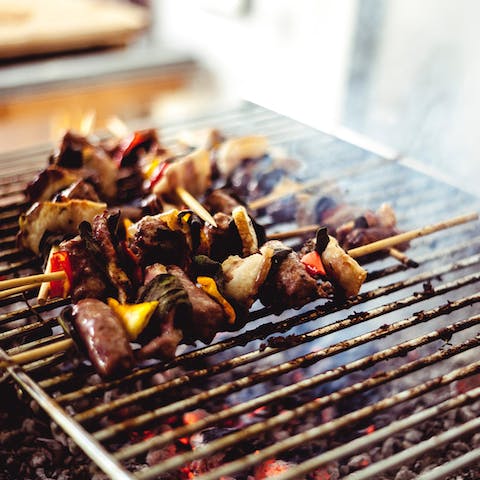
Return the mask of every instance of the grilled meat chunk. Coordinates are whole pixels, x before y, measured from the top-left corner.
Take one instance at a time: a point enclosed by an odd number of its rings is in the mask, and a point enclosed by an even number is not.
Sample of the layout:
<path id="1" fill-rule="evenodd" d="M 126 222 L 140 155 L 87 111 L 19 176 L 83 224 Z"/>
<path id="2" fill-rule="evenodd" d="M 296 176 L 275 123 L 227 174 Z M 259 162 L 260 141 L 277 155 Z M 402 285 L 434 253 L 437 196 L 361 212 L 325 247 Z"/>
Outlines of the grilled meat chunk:
<path id="1" fill-rule="evenodd" d="M 54 195 L 54 194 L 67 187 L 78 180 L 78 176 L 68 170 L 62 168 L 57 166 L 50 166 L 39 173 L 32 182 L 27 185 L 25 193 L 26 193 L 27 199 L 30 203 L 40 201 L 50 200 Z"/>
<path id="2" fill-rule="evenodd" d="M 106 208 L 106 204 L 93 202 L 86 200 L 77 200 L 73 199 L 66 202 L 36 202 L 26 213 L 21 215 L 19 219 L 19 232 L 17 236 L 17 242 L 19 246 L 30 250 L 36 254 L 39 254 L 39 247 L 41 239 L 46 232 L 56 232 L 69 233 L 73 235 L 77 234 L 79 224 L 83 221 L 91 222 L 94 216 L 103 212 Z"/>
<path id="3" fill-rule="evenodd" d="M 205 199 L 204 203 L 207 209 L 213 214 L 221 212 L 227 215 L 231 216 L 233 209 L 243 204 L 235 198 L 230 192 L 224 189 L 215 189 L 208 194 Z"/>
<path id="4" fill-rule="evenodd" d="M 96 299 L 86 298 L 74 305 L 72 314 L 77 333 L 83 341 L 89 357 L 97 372 L 104 378 L 110 378 L 118 376 L 131 370 L 135 364 L 132 350 L 127 338 L 127 335 L 121 322 L 107 305 Z"/>
<path id="5" fill-rule="evenodd" d="M 373 227 L 369 228 L 354 228 L 343 238 L 342 246 L 347 250 L 362 246 L 398 234 L 399 232 L 396 228 L 386 227 Z M 400 244 L 395 247 L 402 250 L 406 248 L 407 244 Z"/>
<path id="6" fill-rule="evenodd" d="M 213 260 L 221 262 L 231 255 L 241 254 L 242 250 L 242 242 L 237 229 L 231 217 L 224 213 L 218 212 L 213 217 L 217 224 L 217 228 L 206 222 L 203 226 L 200 245 L 197 253 L 206 255 Z"/>
<path id="7" fill-rule="evenodd" d="M 188 295 L 192 308 L 192 317 L 190 323 L 185 322 L 182 326 L 182 330 L 186 341 L 193 341 L 198 339 L 205 343 L 211 342 L 215 335 L 219 332 L 227 329 L 227 324 L 224 311 L 220 305 L 192 282 L 181 268 L 174 265 L 167 267 L 168 272 L 178 278 Z"/>
<path id="8" fill-rule="evenodd" d="M 60 250 L 67 251 L 72 269 L 72 280 L 71 291 L 72 301 L 75 303 L 84 298 L 91 298 L 104 299 L 113 291 L 107 279 L 104 274 L 104 268 L 99 267 L 98 262 L 101 259 L 94 259 L 87 249 L 84 240 L 79 237 L 72 238 L 74 239 L 64 241 L 59 245 Z"/>
<path id="9" fill-rule="evenodd" d="M 113 199 L 117 193 L 116 180 L 118 168 L 104 149 L 97 146 L 92 146 L 85 137 L 79 135 L 69 131 L 63 137 L 59 152 L 52 157 L 52 161 L 55 165 L 72 170 L 74 173 L 83 178 L 87 178 L 91 177 L 98 187 L 98 192 L 106 199 Z"/>
<path id="10" fill-rule="evenodd" d="M 65 189 L 61 191 L 54 197 L 54 201 L 59 202 L 63 202 L 67 201 L 71 199 L 75 199 L 88 200 L 94 202 L 99 202 L 100 200 L 93 186 L 87 182 L 81 179 L 79 179 L 71 184 L 70 186 Z"/>
<path id="11" fill-rule="evenodd" d="M 392 208 L 389 204 L 383 203 L 376 212 L 368 210 L 353 220 L 345 223 L 336 229 L 335 236 L 342 247 L 346 250 L 364 245 L 385 238 L 398 234 L 399 232 L 396 227 L 396 217 Z M 403 249 L 407 248 L 408 244 L 403 244 L 396 248 Z"/>
<path id="12" fill-rule="evenodd" d="M 259 294 L 260 301 L 266 306 L 271 306 L 275 311 L 279 311 L 289 308 L 300 308 L 309 302 L 319 297 L 326 297 L 330 293 L 331 285 L 327 282 L 319 285 L 315 279 L 306 271 L 304 266 L 300 261 L 296 253 L 286 247 L 279 241 L 273 240 L 266 243 L 262 249 L 270 248 L 277 252 L 283 252 L 277 260 L 274 255 L 271 269 L 267 279 L 260 289 Z"/>
<path id="13" fill-rule="evenodd" d="M 167 264 L 174 264 L 183 267 L 186 265 L 189 252 L 189 248 L 185 234 L 181 231 L 176 231 L 171 229 L 166 220 L 160 214 L 155 216 L 144 216 L 134 227 L 132 248 L 138 256 L 140 263 L 143 267 L 156 263 Z"/>
<path id="14" fill-rule="evenodd" d="M 116 227 L 118 220 L 118 215 L 115 216 L 104 212 L 100 215 L 95 216 L 92 222 L 92 232 L 93 236 L 103 253 L 107 268 L 106 272 L 113 286 L 117 289 L 118 293 L 117 297 L 120 303 L 125 303 L 130 297 L 133 288 L 132 283 L 120 264 L 117 251 L 115 245 L 119 245 L 119 242 L 115 235 L 111 230 Z"/>

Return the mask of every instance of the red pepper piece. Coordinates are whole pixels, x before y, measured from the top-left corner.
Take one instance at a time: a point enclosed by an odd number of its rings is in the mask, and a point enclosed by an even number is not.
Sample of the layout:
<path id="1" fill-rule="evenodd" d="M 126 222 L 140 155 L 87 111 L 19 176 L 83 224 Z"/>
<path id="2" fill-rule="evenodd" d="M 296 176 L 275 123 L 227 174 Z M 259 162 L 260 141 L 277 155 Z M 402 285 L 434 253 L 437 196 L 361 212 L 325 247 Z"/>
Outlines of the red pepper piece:
<path id="1" fill-rule="evenodd" d="M 119 145 L 114 157 L 115 161 L 119 167 L 126 167 L 133 166 L 138 160 L 135 150 L 140 147 L 146 150 L 150 149 L 157 141 L 156 137 L 152 131 L 153 130 L 144 130 L 135 132 L 122 140 Z"/>
<path id="2" fill-rule="evenodd" d="M 150 179 L 150 188 L 152 188 L 160 181 L 169 165 L 169 163 L 168 162 L 164 162 L 159 165 L 159 166 L 155 173 L 154 173 Z"/>
<path id="3" fill-rule="evenodd" d="M 121 243 L 123 250 L 133 269 L 133 275 L 138 284 L 143 284 L 143 273 L 142 269 L 139 264 L 139 260 L 137 256 L 127 244 L 124 240 Z"/>
<path id="4" fill-rule="evenodd" d="M 59 251 L 52 254 L 50 261 L 50 269 L 53 274 L 53 272 L 64 271 L 66 274 L 66 278 L 62 280 L 50 281 L 50 297 L 66 297 L 70 291 L 72 282 L 73 274 L 68 252 L 66 251 Z"/>
<path id="5" fill-rule="evenodd" d="M 304 255 L 301 259 L 301 261 L 304 265 L 308 273 L 313 276 L 318 275 L 326 275 L 326 273 L 320 256 L 318 252 L 313 251 Z"/>

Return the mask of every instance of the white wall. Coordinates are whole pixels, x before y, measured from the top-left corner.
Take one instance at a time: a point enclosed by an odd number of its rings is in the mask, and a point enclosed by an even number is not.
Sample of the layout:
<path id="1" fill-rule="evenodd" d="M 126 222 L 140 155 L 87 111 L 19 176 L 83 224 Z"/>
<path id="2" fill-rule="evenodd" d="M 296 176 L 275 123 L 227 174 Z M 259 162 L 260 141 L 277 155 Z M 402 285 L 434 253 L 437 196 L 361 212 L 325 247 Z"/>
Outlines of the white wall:
<path id="1" fill-rule="evenodd" d="M 191 0 L 163 0 L 159 9 L 159 35 L 169 46 L 187 48 L 197 55 L 218 74 L 222 84 L 230 93 L 255 102 L 317 126 L 335 123 L 339 120 L 345 82 L 346 65 L 349 55 L 350 38 L 355 11 L 356 1 L 348 0 L 255 0 L 251 2 L 251 9 L 245 16 L 228 16 L 215 14 L 205 7 L 206 2 Z"/>

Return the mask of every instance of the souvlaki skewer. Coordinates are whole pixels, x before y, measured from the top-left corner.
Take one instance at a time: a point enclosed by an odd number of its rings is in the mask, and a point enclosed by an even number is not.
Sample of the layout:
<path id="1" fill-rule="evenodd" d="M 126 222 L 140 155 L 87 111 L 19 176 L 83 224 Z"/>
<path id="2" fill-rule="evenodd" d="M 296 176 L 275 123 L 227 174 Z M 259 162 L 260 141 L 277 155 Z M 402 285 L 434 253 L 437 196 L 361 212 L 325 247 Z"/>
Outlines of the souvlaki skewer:
<path id="1" fill-rule="evenodd" d="M 26 363 L 56 353 L 63 351 L 76 343 L 85 352 L 84 338 L 89 327 L 98 328 L 99 321 L 105 333 L 113 329 L 114 335 L 105 340 L 105 335 L 97 335 L 92 337 L 91 350 L 87 353 L 101 375 L 108 376 L 118 374 L 124 369 L 134 366 L 134 356 L 128 341 L 136 338 L 149 319 L 157 305 L 156 301 L 146 302 L 132 306 L 120 304 L 114 301 L 110 301 L 110 308 L 101 301 L 94 299 L 87 299 L 77 303 L 74 312 L 75 322 L 79 322 L 79 328 L 73 325 L 71 313 L 69 318 L 70 326 L 65 325 L 67 333 L 77 339 L 69 338 L 16 355 L 11 358 L 11 362 Z M 472 213 L 403 233 L 394 238 L 383 240 L 363 247 L 357 252 L 351 251 L 353 255 L 363 255 L 397 243 L 427 235 L 440 230 L 478 219 L 478 213 Z M 3 292 L 32 285 L 38 285 L 38 282 L 52 279 L 61 280 L 66 276 L 64 271 L 53 273 L 0 281 L 0 291 Z M 327 263 L 330 248 L 333 253 L 337 252 L 335 241 L 321 233 L 317 239 L 316 246 L 325 243 L 318 249 L 325 248 L 321 258 Z M 113 343 L 111 339 L 117 339 L 120 331 L 121 339 Z M 125 330 L 129 333 L 125 337 L 121 335 Z M 75 327 L 84 333 L 74 332 Z M 110 326 L 105 330 L 105 322 Z M 104 353 L 99 357 L 99 351 Z M 179 312 L 183 311 L 180 306 Z"/>
<path id="2" fill-rule="evenodd" d="M 36 253 L 47 252 L 44 246 L 59 245 L 47 265 L 52 272 L 61 271 L 65 277 L 51 282 L 51 297 L 71 295 L 74 305 L 67 316 L 93 364 L 101 375 L 107 377 L 118 375 L 132 367 L 136 357 L 172 358 L 179 343 L 210 342 L 218 332 L 240 329 L 247 319 L 246 313 L 256 299 L 278 312 L 288 308 L 300 308 L 312 300 L 335 293 L 346 297 L 357 295 L 367 272 L 322 229 L 301 256 L 278 241 L 267 241 L 263 230 L 234 198 L 226 198 L 228 208 L 212 208 L 214 192 L 208 195 L 205 202 L 211 218 L 205 216 L 194 202 L 181 198 L 187 194 L 204 195 L 211 184 L 213 154 L 216 167 L 226 177 L 247 158 L 264 155 L 268 144 L 262 137 L 247 137 L 220 142 L 214 135 L 188 141 L 189 145 L 170 150 L 161 145 L 154 131 L 133 132 L 110 150 L 102 147 L 98 152 L 83 138 L 70 134 L 64 137 L 60 151 L 45 176 L 48 188 L 37 188 L 44 196 L 65 187 L 54 203 L 47 199 L 40 200 L 20 220 L 19 245 Z M 167 203 L 190 204 L 191 210 L 172 208 L 140 215 L 130 221 L 113 208 L 124 193 L 118 184 L 122 172 L 134 179 L 138 177 L 165 209 Z M 136 341 L 141 347 L 133 354 L 130 341 Z M 115 167 L 115 177 L 110 176 L 112 163 Z M 76 178 L 73 188 L 66 183 Z"/>

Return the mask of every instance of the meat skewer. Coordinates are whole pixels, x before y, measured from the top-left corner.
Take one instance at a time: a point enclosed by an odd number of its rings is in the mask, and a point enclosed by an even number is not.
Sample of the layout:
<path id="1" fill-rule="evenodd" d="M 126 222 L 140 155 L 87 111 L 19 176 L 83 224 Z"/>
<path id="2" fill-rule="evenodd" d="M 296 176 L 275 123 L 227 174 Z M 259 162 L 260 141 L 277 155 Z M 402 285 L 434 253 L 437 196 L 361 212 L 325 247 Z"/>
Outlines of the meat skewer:
<path id="1" fill-rule="evenodd" d="M 84 138 L 69 133 L 61 144 L 64 157 L 57 158 L 56 167 L 45 171 L 45 178 L 54 180 L 49 191 L 69 186 L 60 196 L 60 202 L 41 201 L 22 218 L 19 239 L 20 245 L 37 253 L 45 247 L 44 233 L 60 230 L 74 236 L 80 229 L 80 236 L 62 241 L 59 252 L 53 253 L 51 261 L 59 254 L 65 257 L 65 281 L 55 288 L 51 296 L 66 296 L 70 288 L 74 305 L 69 317 L 84 348 L 100 376 L 110 377 L 129 369 L 134 363 L 130 343 L 137 340 L 141 347 L 136 353 L 139 358 L 159 357 L 172 358 L 179 342 L 210 342 L 217 332 L 242 328 L 243 315 L 257 298 L 276 313 L 286 308 L 299 308 L 315 298 L 328 296 L 332 286 L 329 281 L 348 297 L 357 295 L 367 273 L 333 238 L 319 232 L 313 250 L 300 257 L 280 242 L 258 242 L 256 229 L 244 206 L 231 201 L 226 212 L 223 208 L 212 217 L 190 193 L 203 196 L 211 185 L 212 168 L 209 150 L 215 148 L 216 167 L 227 179 L 246 158 L 257 159 L 265 155 L 267 144 L 265 137 L 253 136 L 227 140 L 219 145 L 214 136 L 194 141 L 176 155 L 162 147 L 154 131 L 132 133 L 109 152 L 101 146 L 99 151 Z M 143 217 L 130 227 L 119 223 L 119 213 L 113 216 L 98 199 L 115 202 L 115 192 L 120 193 L 117 168 L 128 168 L 133 165 L 138 172 L 147 165 L 150 172 L 147 177 L 151 190 L 161 202 L 178 202 L 178 197 L 195 212 L 174 210 Z M 81 200 L 71 199 L 69 181 L 84 176 L 84 168 L 96 170 L 100 189 L 92 193 L 86 184 L 73 187 L 81 192 Z M 306 257 L 326 266 L 316 271 L 308 269 L 319 266 L 307 262 Z M 159 171 L 153 183 L 152 168 Z M 139 151 L 133 156 L 132 149 L 140 145 Z M 112 332 L 116 332 L 116 341 L 111 343 Z M 71 169 L 65 173 L 62 169 L 66 166 Z M 100 182 L 105 175 L 109 182 Z M 206 222 L 199 222 L 195 213 Z"/>
<path id="2" fill-rule="evenodd" d="M 380 251 L 391 246 L 425 236 L 449 228 L 480 219 L 477 211 L 440 222 L 406 232 L 348 251 L 349 255 L 355 258 Z M 60 280 L 66 277 L 63 272 L 49 273 L 37 274 L 29 276 L 5 280 L 0 281 L 0 292 L 5 292 L 12 288 L 16 287 L 32 285 L 53 280 Z M 306 232 L 302 229 L 295 229 L 296 233 L 288 236 L 297 236 Z M 268 236 L 270 240 L 279 239 L 280 234 Z M 318 230 L 318 225 L 315 230 Z"/>
<path id="3" fill-rule="evenodd" d="M 199 203 L 197 199 L 188 192 L 182 185 L 183 181 L 182 176 L 177 173 L 170 178 L 168 178 L 170 172 L 165 172 L 167 183 L 169 179 L 171 182 L 170 188 L 174 190 L 175 194 L 192 210 L 202 219 L 217 228 L 217 225 L 215 221 L 208 211 Z M 117 117 L 112 117 L 107 124 L 109 131 L 119 139 L 125 137 L 129 134 L 129 130 L 124 122 L 123 122 Z M 195 154 L 197 159 L 200 156 L 205 157 L 205 161 L 200 161 L 199 164 L 211 163 L 206 150 L 201 149 L 191 154 L 192 158 Z M 159 189 L 158 186 L 153 188 Z M 207 174 L 208 178 L 211 175 Z"/>
<path id="4" fill-rule="evenodd" d="M 353 255 L 360 253 L 364 255 L 366 250 L 369 254 L 384 248 L 386 244 L 392 245 L 396 242 L 402 242 L 425 236 L 443 229 L 451 228 L 458 225 L 479 219 L 478 213 L 470 213 L 441 222 L 397 235 L 396 238 L 382 240 L 355 250 L 354 248 Z M 60 341 L 15 355 L 10 358 L 11 361 L 19 364 L 28 363 L 50 355 L 65 351 L 76 343 L 71 337 Z M 64 272 L 53 272 L 55 273 L 34 275 L 28 277 L 6 280 L 0 282 L 0 289 L 1 293 L 7 292 L 13 288 L 22 287 L 27 287 L 31 285 L 37 285 L 43 281 L 58 280 L 66 277 Z M 0 368 L 4 368 L 6 364 L 0 362 Z"/>

